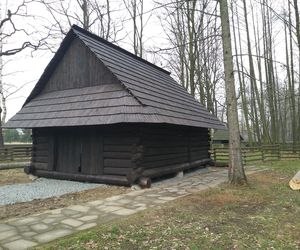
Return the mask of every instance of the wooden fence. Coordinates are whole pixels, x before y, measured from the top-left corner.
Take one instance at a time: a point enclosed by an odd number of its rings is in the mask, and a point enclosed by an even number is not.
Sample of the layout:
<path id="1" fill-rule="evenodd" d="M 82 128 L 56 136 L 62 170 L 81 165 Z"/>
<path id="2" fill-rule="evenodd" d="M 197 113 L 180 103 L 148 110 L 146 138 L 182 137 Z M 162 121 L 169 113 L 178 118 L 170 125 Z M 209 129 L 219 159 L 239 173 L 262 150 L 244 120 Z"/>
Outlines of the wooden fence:
<path id="1" fill-rule="evenodd" d="M 242 147 L 242 158 L 244 164 L 249 164 L 257 162 L 273 161 L 282 160 L 293 160 L 300 159 L 300 145 L 293 145 L 277 144 L 272 145 L 266 145 L 251 147 Z M 228 163 L 229 159 L 229 151 L 227 146 L 222 148 L 213 148 L 211 151 L 211 157 L 215 162 L 224 163 Z"/>
<path id="2" fill-rule="evenodd" d="M 4 148 L 0 148 L 0 163 L 7 162 L 22 162 L 29 161 L 31 160 L 32 146 L 31 144 L 7 144 L 9 145 L 5 145 Z"/>

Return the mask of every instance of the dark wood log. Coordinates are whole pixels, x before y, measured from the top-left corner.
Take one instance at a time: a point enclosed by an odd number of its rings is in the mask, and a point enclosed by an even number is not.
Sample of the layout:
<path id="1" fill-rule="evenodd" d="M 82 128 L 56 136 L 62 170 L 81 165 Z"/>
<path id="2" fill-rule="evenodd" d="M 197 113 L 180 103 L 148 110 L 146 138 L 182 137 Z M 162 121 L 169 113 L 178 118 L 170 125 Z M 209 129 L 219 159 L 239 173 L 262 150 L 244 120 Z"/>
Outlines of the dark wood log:
<path id="1" fill-rule="evenodd" d="M 32 159 L 33 162 L 36 163 L 44 163 L 48 164 L 48 160 L 49 160 L 47 156 L 34 156 Z"/>
<path id="2" fill-rule="evenodd" d="M 45 163 L 32 162 L 32 166 L 33 165 L 35 169 L 39 169 L 46 170 L 48 169 L 48 165 L 49 164 Z"/>
<path id="3" fill-rule="evenodd" d="M 157 155 L 168 154 L 175 154 L 183 152 L 187 152 L 188 151 L 188 147 L 187 146 L 183 146 L 181 147 L 166 147 L 162 148 L 154 147 L 147 147 L 145 151 L 145 156 Z"/>
<path id="4" fill-rule="evenodd" d="M 109 158 L 114 159 L 130 159 L 132 157 L 132 153 L 130 152 L 103 152 L 103 157 L 107 159 Z"/>
<path id="5" fill-rule="evenodd" d="M 126 186 L 130 186 L 130 184 L 125 176 L 111 175 L 99 175 L 101 176 L 92 175 L 76 174 L 60 172 L 55 171 L 41 170 L 36 170 L 35 173 L 36 176 L 49 178 L 60 179 L 77 181 L 86 182 L 102 183 L 118 185 Z"/>
<path id="6" fill-rule="evenodd" d="M 131 152 L 132 150 L 133 145 L 104 145 L 104 152 Z"/>
<path id="7" fill-rule="evenodd" d="M 121 136 L 115 137 L 106 137 L 108 136 L 104 137 L 104 144 L 107 145 L 130 145 L 139 143 L 139 140 L 141 140 L 137 137 L 119 137 Z"/>
<path id="8" fill-rule="evenodd" d="M 190 144 L 190 148 L 193 150 L 197 150 L 197 149 L 201 150 L 204 149 L 208 150 L 210 148 L 210 144 L 198 144 L 196 145 Z"/>
<path id="9" fill-rule="evenodd" d="M 33 165 L 29 165 L 24 167 L 24 172 L 27 174 L 34 174 L 35 173 L 35 169 Z"/>
<path id="10" fill-rule="evenodd" d="M 130 160 L 126 159 L 104 159 L 104 167 L 111 167 L 128 168 L 134 168 L 136 166 L 135 163 Z"/>
<path id="11" fill-rule="evenodd" d="M 146 150 L 144 145 L 140 145 L 134 144 L 132 146 L 131 153 L 133 154 L 140 153 L 144 154 L 145 150 Z"/>
<path id="12" fill-rule="evenodd" d="M 47 136 L 42 136 L 44 137 L 38 136 L 34 138 L 36 139 L 35 140 L 36 144 L 47 144 L 49 139 Z"/>
<path id="13" fill-rule="evenodd" d="M 140 167 L 140 168 L 133 169 L 129 169 L 126 176 L 127 176 L 127 178 L 129 182 L 129 183 L 134 184 L 138 178 L 140 178 L 144 170 L 144 169 Z"/>
<path id="14" fill-rule="evenodd" d="M 126 176 L 131 169 L 132 168 L 127 168 L 111 167 L 105 167 L 103 171 L 104 174 L 106 174 L 119 175 Z"/>
<path id="15" fill-rule="evenodd" d="M 56 165 L 57 147 L 57 140 L 55 135 L 50 134 L 49 137 L 48 152 L 47 162 L 48 164 L 48 170 L 56 171 L 55 170 Z"/>
<path id="16" fill-rule="evenodd" d="M 131 161 L 137 164 L 138 166 L 138 163 L 144 159 L 144 154 L 141 152 L 135 152 L 137 153 L 133 153 L 131 157 Z"/>
<path id="17" fill-rule="evenodd" d="M 165 136 L 165 140 L 167 141 L 163 141 L 160 139 L 154 139 L 151 141 L 143 141 L 143 142 L 146 147 L 152 147 L 161 148 L 168 147 L 172 148 L 173 147 L 183 147 L 187 146 L 187 141 L 183 138 L 177 138 L 177 140 L 176 141 L 168 140 Z"/>
<path id="18" fill-rule="evenodd" d="M 49 155 L 49 151 L 47 150 L 35 150 L 37 151 L 32 151 L 32 157 L 39 156 L 48 156 Z"/>
<path id="19" fill-rule="evenodd" d="M 158 161 L 146 162 L 142 162 L 141 165 L 144 168 L 148 168 L 146 169 L 153 168 L 157 168 L 170 165 L 184 163 L 184 162 L 188 162 L 188 155 L 184 157 L 172 158 Z"/>
<path id="20" fill-rule="evenodd" d="M 186 157 L 188 156 L 188 152 L 183 152 L 179 153 L 174 153 L 166 154 L 156 155 L 148 156 L 150 155 L 145 156 L 143 160 L 145 161 L 143 162 L 152 162 L 164 160 L 179 158 Z"/>
<path id="21" fill-rule="evenodd" d="M 151 186 L 151 179 L 148 177 L 141 177 L 137 180 L 139 181 L 137 182 L 140 187 L 144 189 L 145 188 L 150 188 Z"/>
<path id="22" fill-rule="evenodd" d="M 211 161 L 211 159 L 202 159 L 191 163 L 183 163 L 175 165 L 166 166 L 158 168 L 146 169 L 142 174 L 142 176 L 148 177 L 152 177 L 153 178 L 169 174 L 174 173 L 192 168 L 203 166 Z"/>
<path id="23" fill-rule="evenodd" d="M 49 144 L 48 143 L 44 143 L 42 144 L 34 144 L 33 146 L 33 150 L 36 151 L 42 151 L 47 150 L 47 152 L 49 148 Z"/>
<path id="24" fill-rule="evenodd" d="M 191 152 L 191 155 L 195 156 L 193 155 L 208 155 L 209 154 L 208 149 L 204 149 L 200 150 L 199 149 L 197 150 L 191 150 L 190 154 Z"/>

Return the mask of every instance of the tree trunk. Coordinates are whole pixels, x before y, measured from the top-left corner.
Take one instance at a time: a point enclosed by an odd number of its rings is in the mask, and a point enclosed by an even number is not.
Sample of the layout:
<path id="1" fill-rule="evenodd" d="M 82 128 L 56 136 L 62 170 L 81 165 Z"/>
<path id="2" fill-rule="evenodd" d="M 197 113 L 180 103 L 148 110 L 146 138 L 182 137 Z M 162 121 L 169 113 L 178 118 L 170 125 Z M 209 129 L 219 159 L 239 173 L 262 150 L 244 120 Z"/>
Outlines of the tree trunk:
<path id="1" fill-rule="evenodd" d="M 240 44 L 240 51 L 241 67 L 240 69 L 240 65 L 238 53 L 238 44 L 236 34 L 236 29 L 233 14 L 232 17 L 233 33 L 234 39 L 236 58 L 236 63 L 237 67 L 240 90 L 242 102 L 242 107 L 244 114 L 244 118 L 247 131 L 248 139 L 250 145 L 252 145 L 253 144 L 252 133 L 250 126 L 249 119 L 249 113 L 247 100 L 245 87 L 244 72 L 243 60 L 242 56 L 242 52 L 241 51 L 242 47 Z M 237 16 L 238 30 L 238 34 L 239 42 L 241 42 L 238 14 Z M 232 3 L 232 12 L 233 10 L 233 1 Z"/>
<path id="2" fill-rule="evenodd" d="M 4 148 L 4 141 L 3 132 L 2 123 L 2 119 L 0 118 L 0 148 Z M 1 118 L 2 113 L 2 109 L 0 106 L 0 116 Z"/>
<path id="3" fill-rule="evenodd" d="M 256 45 L 257 63 L 258 74 L 259 80 L 259 91 L 257 86 L 257 101 L 259 108 L 260 118 L 262 125 L 262 133 L 261 137 L 262 139 L 262 143 L 269 143 L 271 140 L 269 134 L 268 124 L 267 122 L 265 106 L 265 99 L 264 101 L 265 95 L 263 79 L 262 64 L 261 48 L 260 43 L 261 37 L 259 31 L 259 27 L 258 18 L 256 26 L 253 23 L 254 35 L 254 41 Z M 252 12 L 252 19 L 255 20 L 254 15 L 253 7 L 251 8 Z"/>
<path id="4" fill-rule="evenodd" d="M 225 82 L 226 95 L 227 109 L 227 114 L 229 133 L 229 182 L 233 184 L 243 184 L 247 182 L 242 162 L 242 158 L 240 142 L 239 124 L 238 119 L 237 104 L 234 79 L 233 64 L 230 30 L 227 0 L 219 0 L 220 6 L 221 23 L 222 29 L 223 53 L 224 60 Z"/>
<path id="5" fill-rule="evenodd" d="M 300 26 L 299 13 L 298 4 L 298 0 L 294 0 L 295 19 L 296 23 L 296 34 L 297 38 L 298 54 L 298 60 L 299 72 L 300 70 Z M 300 126 L 300 96 L 299 94 L 298 101 L 298 130 L 299 132 Z M 300 134 L 298 133 L 297 143 L 298 142 L 300 142 Z M 300 85 L 299 83 L 298 92 L 300 92 Z M 298 80 L 300 84 L 300 78 L 298 75 Z"/>
<path id="6" fill-rule="evenodd" d="M 88 30 L 89 30 L 89 14 L 90 16 L 88 9 L 88 5 L 87 0 L 83 0 L 81 7 L 83 14 L 83 29 Z"/>
<path id="7" fill-rule="evenodd" d="M 0 148 L 3 148 L 4 146 L 3 130 L 2 127 L 3 122 L 6 122 L 3 119 L 2 107 L 4 107 L 4 119 L 5 119 L 6 115 L 6 108 L 5 101 L 6 101 L 4 96 L 3 89 L 3 59 L 1 54 L 0 55 L 0 97 L 1 95 L 0 104 Z M 2 52 L 2 40 L 0 40 L 0 53 L 3 53 Z M 1 12 L 0 14 L 0 21 L 1 19 Z M 0 13 L 1 11 L 1 5 L 0 7 Z"/>
<path id="8" fill-rule="evenodd" d="M 251 88 L 250 87 L 251 93 L 251 100 L 252 106 L 251 104 L 252 113 L 254 120 L 253 125 L 254 123 L 254 128 L 256 132 L 257 139 L 259 144 L 261 143 L 261 139 L 260 132 L 258 116 L 256 101 L 256 96 L 258 97 L 259 95 L 257 88 L 256 76 L 255 73 L 253 60 L 251 47 L 251 43 L 249 30 L 248 23 L 247 9 L 247 5 L 245 0 L 243 0 L 244 12 L 245 24 L 247 40 L 247 47 L 249 63 L 250 74 L 250 78 Z M 257 98 L 258 104 L 258 106 L 260 106 L 259 99 L 260 98 Z"/>

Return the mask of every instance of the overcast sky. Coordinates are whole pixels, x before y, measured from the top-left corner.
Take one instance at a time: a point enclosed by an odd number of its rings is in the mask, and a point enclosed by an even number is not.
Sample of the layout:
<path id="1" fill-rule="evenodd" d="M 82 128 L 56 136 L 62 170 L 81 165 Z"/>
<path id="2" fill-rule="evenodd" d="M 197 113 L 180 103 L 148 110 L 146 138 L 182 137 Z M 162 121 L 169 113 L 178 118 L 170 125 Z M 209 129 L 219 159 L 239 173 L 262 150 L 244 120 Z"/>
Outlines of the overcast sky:
<path id="1" fill-rule="evenodd" d="M 32 53 L 31 49 L 27 49 L 15 56 L 4 58 L 5 63 L 3 80 L 6 86 L 10 87 L 10 91 L 23 86 L 19 91 L 12 95 L 7 99 L 8 115 L 8 119 L 16 113 L 22 106 L 24 102 L 54 54 L 49 51 L 39 51 Z M 146 50 L 154 48 L 162 48 L 168 46 L 166 36 L 157 16 L 161 10 L 157 9 L 149 16 L 150 11 L 155 7 L 155 2 L 151 0 L 145 0 L 145 12 L 147 13 L 143 20 L 149 20 L 144 31 L 144 46 Z M 38 31 L 42 33 L 44 30 L 43 26 L 51 25 L 51 18 L 49 14 L 41 4 L 29 4 L 27 10 L 28 14 L 32 15 L 32 18 L 22 17 L 16 20 L 17 27 L 23 27 L 33 32 Z M 118 45 L 132 52 L 131 40 L 132 32 L 132 24 L 124 5 L 119 4 L 121 0 L 110 0 L 112 9 L 119 10 L 112 13 L 112 19 L 116 19 L 121 17 L 126 20 L 123 29 L 117 36 L 122 39 Z M 284 62 L 285 58 L 283 43 L 284 39 L 284 33 L 281 27 L 279 26 L 276 33 L 276 44 L 276 59 Z M 14 10 L 21 0 L 0 0 L 2 7 L 1 13 L 3 18 L 6 4 L 10 10 Z M 25 40 L 24 36 L 17 36 L 11 39 L 3 46 L 6 48 L 12 48 L 20 45 Z M 165 61 L 158 56 L 154 58 L 149 54 L 144 53 L 146 59 L 160 66 L 164 66 Z M 275 0 L 278 6 L 274 8 L 280 9 L 283 3 L 279 0 Z M 243 43 L 245 43 L 245 36 L 242 35 Z M 36 34 L 31 37 L 39 36 Z M 242 22 L 240 27 L 243 28 Z M 250 27 L 251 25 L 251 17 L 250 19 Z"/>
<path id="2" fill-rule="evenodd" d="M 54 54 L 49 51 L 41 51 L 33 52 L 29 49 L 27 49 L 15 56 L 5 57 L 4 60 L 5 64 L 4 69 L 4 78 L 3 78 L 5 85 L 9 87 L 11 91 L 22 86 L 23 86 L 19 91 L 12 95 L 7 100 L 7 104 L 8 112 L 7 119 L 13 116 L 22 106 L 24 102 Z M 43 6 L 39 4 L 30 4 L 27 9 L 28 14 L 32 14 L 36 18 L 27 18 L 23 17 L 16 20 L 17 27 L 23 27 L 32 31 L 38 29 L 42 31 L 43 30 L 42 25 L 49 25 L 51 18 Z M 144 42 L 146 50 L 157 46 L 166 44 L 160 22 L 154 12 L 145 27 L 145 35 Z M 128 17 L 126 18 L 127 13 L 124 6 L 114 5 L 115 1 L 112 1 L 112 9 L 122 9 L 114 14 L 113 19 L 120 15 L 125 19 L 124 27 L 118 36 L 123 40 L 117 43 L 118 45 L 132 52 L 131 39 L 131 28 L 132 24 Z M 9 40 L 7 44 L 4 45 L 5 48 L 12 48 L 20 45 L 25 39 L 23 35 L 19 35 Z M 17 0 L 12 1 L 1 0 L 2 8 L 2 16 L 4 15 L 5 3 L 7 1 L 8 10 L 9 9 L 13 11 L 17 5 L 21 1 Z M 153 8 L 154 4 L 151 0 L 146 0 L 144 9 L 146 13 Z M 155 61 L 159 66 L 162 66 L 158 57 Z M 154 59 L 145 54 L 147 60 L 153 61 Z M 145 20 L 150 16 L 147 14 Z"/>

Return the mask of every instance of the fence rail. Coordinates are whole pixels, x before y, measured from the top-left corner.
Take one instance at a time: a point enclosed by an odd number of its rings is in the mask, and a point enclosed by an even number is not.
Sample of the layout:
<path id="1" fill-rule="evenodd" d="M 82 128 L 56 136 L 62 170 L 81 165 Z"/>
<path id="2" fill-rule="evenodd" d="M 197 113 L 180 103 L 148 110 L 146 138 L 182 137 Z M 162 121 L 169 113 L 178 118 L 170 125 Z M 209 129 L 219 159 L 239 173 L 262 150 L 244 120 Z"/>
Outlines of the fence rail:
<path id="1" fill-rule="evenodd" d="M 250 164 L 256 162 L 261 162 L 279 160 L 293 160 L 300 159 L 300 145 L 288 145 L 277 144 L 273 145 L 264 145 L 252 147 L 242 147 L 242 159 L 244 164 Z M 220 148 L 213 148 L 211 151 L 211 158 L 216 162 L 224 163 L 228 163 L 229 159 L 229 151 L 228 147 L 224 147 Z"/>
<path id="2" fill-rule="evenodd" d="M 19 161 L 17 162 L 24 161 L 29 161 L 31 160 L 32 150 L 32 145 L 30 144 L 7 144 L 9 145 L 5 145 L 4 148 L 0 148 L 0 163 L 7 162 L 14 162 Z"/>

